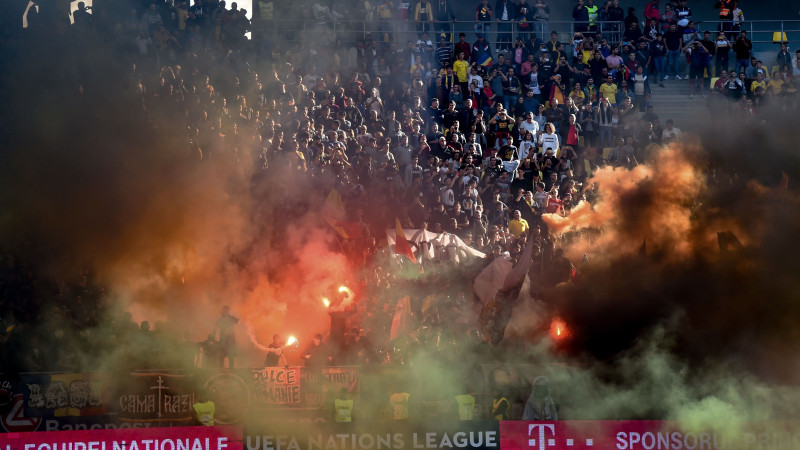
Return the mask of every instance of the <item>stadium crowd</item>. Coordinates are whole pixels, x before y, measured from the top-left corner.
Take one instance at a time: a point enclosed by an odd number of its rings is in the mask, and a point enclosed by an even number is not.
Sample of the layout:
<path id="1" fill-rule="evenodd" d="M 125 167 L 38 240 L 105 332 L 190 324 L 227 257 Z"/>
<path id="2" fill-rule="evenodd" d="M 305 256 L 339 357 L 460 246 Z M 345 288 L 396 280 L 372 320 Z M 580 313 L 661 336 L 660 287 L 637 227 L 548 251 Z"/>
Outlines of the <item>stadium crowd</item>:
<path id="1" fill-rule="evenodd" d="M 65 55 L 91 68 L 96 62 L 81 61 L 81 48 L 92 47 L 113 56 L 121 76 L 103 82 L 149 125 L 174 124 L 159 131 L 182 143 L 179 150 L 195 164 L 226 164 L 243 167 L 241 183 L 255 193 L 279 173 L 308 181 L 310 186 L 335 188 L 343 198 L 347 220 L 356 231 L 340 239 L 341 250 L 359 272 L 364 301 L 348 327 L 348 338 L 328 355 L 333 364 L 404 364 L 414 344 L 433 349 L 455 362 L 463 348 L 490 350 L 479 330 L 464 331 L 464 325 L 454 319 L 475 309 L 470 284 L 452 281 L 473 277 L 494 258 L 518 259 L 527 239 L 535 239 L 532 270 L 549 286 L 570 279 L 570 264 L 558 250 L 559 237 L 549 235 L 542 213 L 566 216 L 581 201 L 593 202 L 599 193 L 588 181 L 592 171 L 603 165 L 631 167 L 681 134 L 669 120 L 662 125 L 649 100 L 665 78 L 699 80 L 700 96 L 709 74 L 720 74 L 713 85 L 711 107 L 728 109 L 743 120 L 756 119 L 760 105 L 770 102 L 792 104 L 800 77 L 799 59 L 782 44 L 775 73 L 751 56 L 752 45 L 737 28 L 740 11 L 731 0 L 719 2 L 723 30 L 697 31 L 686 0 L 648 3 L 640 19 L 630 7 L 626 16 L 617 0 L 598 5 L 578 0 L 573 12 L 576 32 L 548 29 L 549 8 L 545 0 L 480 2 L 475 9 L 475 33 L 452 33 L 457 3 L 450 0 L 422 0 L 401 11 L 391 1 L 339 3 L 259 1 L 253 23 L 236 3 L 196 0 L 193 4 L 143 1 L 106 5 L 98 1 L 91 15 L 80 1 L 71 26 L 67 15 L 43 5 L 27 9 L 27 29 L 5 28 L 4 45 L 10 54 L 25 54 L 61 39 Z M 99 325 L 98 312 L 106 307 L 105 293 L 86 273 L 81 283 L 44 282 L 24 261 L 7 254 L 2 269 L 3 366 L 29 371 L 86 369 L 74 355 L 91 348 L 93 330 L 108 326 L 119 346 L 134 341 L 149 349 L 133 361 L 141 367 L 194 366 L 196 349 L 213 347 L 214 338 L 199 346 L 119 314 L 113 324 Z M 424 261 L 426 275 L 410 282 L 387 268 L 379 245 L 398 218 L 405 228 L 458 235 L 465 244 L 485 253 L 488 259 L 454 262 L 449 254 Z M 22 339 L 27 327 L 45 313 L 66 319 L 52 332 L 56 342 L 68 332 L 76 346 L 57 359 L 47 358 L 49 342 Z M 421 327 L 407 343 L 388 342 L 399 291 L 417 293 L 411 303 Z M 149 359 L 150 349 L 166 338 L 192 349 L 184 361 Z M 80 67 L 61 74 L 62 87 L 94 90 Z M 290 20 L 312 19 L 316 27 L 298 35 Z M 357 31 L 342 18 L 368 21 L 373 31 Z M 488 41 L 496 24 L 496 46 Z"/>

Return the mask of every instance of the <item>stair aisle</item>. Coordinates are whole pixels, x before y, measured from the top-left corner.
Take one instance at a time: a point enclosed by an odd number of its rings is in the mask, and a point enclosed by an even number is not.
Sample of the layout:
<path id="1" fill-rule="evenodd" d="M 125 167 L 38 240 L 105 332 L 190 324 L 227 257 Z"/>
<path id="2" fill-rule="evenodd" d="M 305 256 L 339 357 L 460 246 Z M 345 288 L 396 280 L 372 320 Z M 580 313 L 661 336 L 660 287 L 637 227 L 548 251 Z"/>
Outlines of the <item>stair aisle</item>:
<path id="1" fill-rule="evenodd" d="M 672 119 L 676 127 L 682 130 L 691 130 L 697 116 L 707 114 L 707 106 L 708 98 L 711 94 L 708 84 L 704 85 L 706 98 L 702 97 L 696 89 L 694 98 L 689 97 L 689 80 L 664 80 L 664 87 L 660 87 L 657 83 L 651 83 L 652 94 L 650 104 L 654 107 L 654 111 L 658 116 L 663 127 L 667 119 Z"/>

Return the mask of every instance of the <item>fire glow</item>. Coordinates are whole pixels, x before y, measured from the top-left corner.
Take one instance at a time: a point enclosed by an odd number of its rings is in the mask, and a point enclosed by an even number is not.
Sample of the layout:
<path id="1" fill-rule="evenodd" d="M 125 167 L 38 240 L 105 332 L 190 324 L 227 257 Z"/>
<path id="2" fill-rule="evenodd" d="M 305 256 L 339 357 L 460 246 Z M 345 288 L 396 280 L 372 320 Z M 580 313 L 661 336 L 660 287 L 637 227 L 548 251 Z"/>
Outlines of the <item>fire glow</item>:
<path id="1" fill-rule="evenodd" d="M 354 298 L 354 294 L 352 290 L 348 287 L 344 285 L 343 285 L 338 288 L 338 292 L 341 293 L 345 293 L 348 295 L 343 299 L 342 303 L 344 306 L 348 305 L 352 302 Z"/>
<path id="2" fill-rule="evenodd" d="M 564 339 L 569 336 L 569 331 L 565 323 L 562 319 L 558 318 L 554 318 L 551 323 L 550 329 L 549 333 L 552 339 L 558 341 Z"/>

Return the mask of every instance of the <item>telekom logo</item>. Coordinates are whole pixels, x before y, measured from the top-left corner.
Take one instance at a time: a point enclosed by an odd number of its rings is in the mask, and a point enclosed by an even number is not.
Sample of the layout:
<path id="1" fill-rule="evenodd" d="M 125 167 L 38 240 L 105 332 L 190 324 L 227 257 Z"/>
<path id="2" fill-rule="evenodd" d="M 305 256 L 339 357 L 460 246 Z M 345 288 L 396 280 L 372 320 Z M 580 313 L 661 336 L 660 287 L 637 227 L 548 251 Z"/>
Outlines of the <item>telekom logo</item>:
<path id="1" fill-rule="evenodd" d="M 556 447 L 555 430 L 555 424 L 528 424 L 528 437 L 529 435 L 528 445 L 539 450 L 544 450 L 548 447 Z M 573 447 L 575 443 L 574 439 L 566 439 L 566 447 Z M 586 447 L 593 447 L 593 439 L 586 439 L 585 442 Z"/>

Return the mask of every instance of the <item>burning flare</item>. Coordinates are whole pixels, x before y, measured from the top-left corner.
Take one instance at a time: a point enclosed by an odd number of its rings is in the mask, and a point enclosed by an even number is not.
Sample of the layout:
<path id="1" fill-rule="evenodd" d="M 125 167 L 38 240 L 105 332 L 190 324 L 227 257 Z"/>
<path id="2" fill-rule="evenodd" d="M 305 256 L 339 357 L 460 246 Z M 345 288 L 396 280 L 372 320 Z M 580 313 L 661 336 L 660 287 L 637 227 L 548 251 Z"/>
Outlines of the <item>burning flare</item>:
<path id="1" fill-rule="evenodd" d="M 570 334 L 565 322 L 559 318 L 554 318 L 551 323 L 550 329 L 549 333 L 552 339 L 557 341 L 566 338 Z"/>

